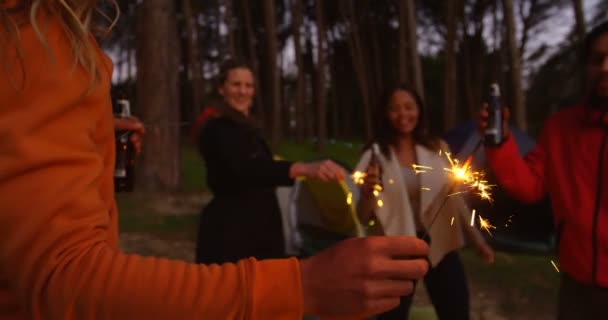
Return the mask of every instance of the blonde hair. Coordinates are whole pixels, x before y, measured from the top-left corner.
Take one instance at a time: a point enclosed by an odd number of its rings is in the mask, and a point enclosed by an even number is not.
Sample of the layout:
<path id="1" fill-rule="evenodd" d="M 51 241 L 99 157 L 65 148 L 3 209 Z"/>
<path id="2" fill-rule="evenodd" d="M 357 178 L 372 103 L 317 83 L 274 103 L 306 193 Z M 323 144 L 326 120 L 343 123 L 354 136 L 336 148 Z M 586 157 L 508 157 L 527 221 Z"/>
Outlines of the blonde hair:
<path id="1" fill-rule="evenodd" d="M 15 14 L 27 14 L 27 20 L 32 26 L 44 47 L 46 47 L 50 57 L 54 59 L 53 54 L 38 23 L 37 18 L 41 11 L 58 16 L 61 25 L 68 39 L 72 54 L 74 66 L 79 65 L 83 67 L 90 77 L 91 87 L 100 80 L 96 59 L 95 50 L 90 38 L 93 35 L 100 35 L 107 34 L 115 25 L 120 13 L 116 0 L 104 0 L 112 3 L 116 12 L 114 18 L 110 18 L 99 8 L 98 0 L 20 0 L 18 7 L 6 8 L 6 0 L 0 0 L 0 47 L 1 53 L 0 57 L 5 65 L 5 71 L 9 71 L 6 59 L 7 52 L 12 49 L 16 50 L 22 73 L 24 63 L 21 49 L 18 44 L 19 36 L 19 24 L 25 22 L 15 20 Z M 97 13 L 108 22 L 109 26 L 103 28 L 95 22 Z"/>

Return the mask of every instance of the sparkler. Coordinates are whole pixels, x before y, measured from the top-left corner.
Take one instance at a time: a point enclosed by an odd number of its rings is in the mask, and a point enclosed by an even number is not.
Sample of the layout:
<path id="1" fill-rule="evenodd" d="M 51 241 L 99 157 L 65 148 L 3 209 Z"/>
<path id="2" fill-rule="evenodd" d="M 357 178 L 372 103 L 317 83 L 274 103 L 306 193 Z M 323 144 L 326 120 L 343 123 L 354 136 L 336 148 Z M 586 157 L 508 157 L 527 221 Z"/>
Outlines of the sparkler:
<path id="1" fill-rule="evenodd" d="M 490 224 L 489 221 L 480 216 L 478 216 L 479 218 L 480 228 L 484 230 L 490 234 L 491 235 L 492 235 L 491 231 L 492 229 L 496 229 L 496 227 Z"/>
<path id="2" fill-rule="evenodd" d="M 448 195 L 444 197 L 444 200 L 436 211 L 429 225 L 421 238 L 424 240 L 429 240 L 429 233 L 440 213 L 450 197 L 461 193 L 473 191 L 484 200 L 492 201 L 491 194 L 491 190 L 492 186 L 487 184 L 487 181 L 484 180 L 484 173 L 480 171 L 472 171 L 470 165 L 475 154 L 479 149 L 482 146 L 483 140 L 480 140 L 467 158 L 464 164 L 460 167 L 458 159 L 453 159 L 450 153 L 440 150 L 439 155 L 445 154 L 450 164 L 450 168 L 444 168 L 444 170 L 450 172 L 451 174 L 452 181 L 448 188 Z M 465 186 L 467 191 L 452 193 L 452 191 L 459 183 Z M 489 232 L 490 229 L 495 227 L 490 225 L 486 220 L 480 220 L 480 223 L 484 229 Z M 415 165 L 414 170 L 421 169 L 427 169 L 430 167 L 424 167 Z M 474 225 L 474 210 L 471 225 Z M 486 223 L 485 228 L 483 227 L 483 223 Z"/>
<path id="3" fill-rule="evenodd" d="M 473 227 L 475 222 L 475 217 L 476 213 L 474 209 L 472 212 L 472 213 L 470 225 Z"/>

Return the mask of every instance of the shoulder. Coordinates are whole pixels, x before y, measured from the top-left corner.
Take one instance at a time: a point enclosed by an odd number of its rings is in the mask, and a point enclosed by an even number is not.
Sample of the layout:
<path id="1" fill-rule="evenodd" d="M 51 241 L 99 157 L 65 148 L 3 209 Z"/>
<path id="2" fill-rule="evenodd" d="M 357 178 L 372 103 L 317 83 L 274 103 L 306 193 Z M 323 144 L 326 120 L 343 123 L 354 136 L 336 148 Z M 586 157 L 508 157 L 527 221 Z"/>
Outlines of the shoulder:
<path id="1" fill-rule="evenodd" d="M 582 121 L 584 117 L 584 112 L 583 107 L 577 106 L 559 110 L 561 111 L 556 112 L 549 117 L 544 124 L 543 131 L 548 131 L 555 132 L 555 130 L 560 130 L 564 127 L 570 126 L 575 124 L 577 119 Z"/>

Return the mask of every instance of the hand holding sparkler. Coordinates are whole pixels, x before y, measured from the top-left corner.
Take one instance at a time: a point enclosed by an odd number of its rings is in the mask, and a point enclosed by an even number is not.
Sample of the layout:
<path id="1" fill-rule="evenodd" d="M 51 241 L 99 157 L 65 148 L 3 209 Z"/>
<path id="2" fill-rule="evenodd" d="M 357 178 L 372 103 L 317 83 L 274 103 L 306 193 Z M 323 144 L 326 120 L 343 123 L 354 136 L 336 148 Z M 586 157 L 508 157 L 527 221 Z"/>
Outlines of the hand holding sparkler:
<path id="1" fill-rule="evenodd" d="M 384 229 L 376 217 L 375 212 L 375 207 L 381 207 L 384 205 L 382 201 L 379 197 L 384 188 L 382 178 L 382 168 L 378 159 L 375 148 L 372 147 L 370 161 L 365 172 L 354 172 L 353 177 L 355 183 L 361 185 L 361 198 L 357 208 L 359 218 L 367 228 L 367 235 L 384 235 Z"/>
<path id="2" fill-rule="evenodd" d="M 294 163 L 290 168 L 290 177 L 294 178 L 299 177 L 304 177 L 316 179 L 323 181 L 339 181 L 344 179 L 344 174 L 341 168 L 337 164 L 330 160 L 323 160 L 325 161 L 320 161 L 308 163 L 298 162 Z"/>
<path id="3" fill-rule="evenodd" d="M 357 314 L 359 319 L 389 310 L 399 305 L 400 297 L 411 294 L 413 290 L 413 283 L 423 277 L 429 268 L 428 264 L 422 257 L 427 257 L 429 250 L 427 244 L 413 237 L 368 237 L 364 238 L 352 238 L 341 242 L 336 245 L 300 262 L 302 285 L 303 308 L 306 313 L 327 317 L 337 318 Z"/>

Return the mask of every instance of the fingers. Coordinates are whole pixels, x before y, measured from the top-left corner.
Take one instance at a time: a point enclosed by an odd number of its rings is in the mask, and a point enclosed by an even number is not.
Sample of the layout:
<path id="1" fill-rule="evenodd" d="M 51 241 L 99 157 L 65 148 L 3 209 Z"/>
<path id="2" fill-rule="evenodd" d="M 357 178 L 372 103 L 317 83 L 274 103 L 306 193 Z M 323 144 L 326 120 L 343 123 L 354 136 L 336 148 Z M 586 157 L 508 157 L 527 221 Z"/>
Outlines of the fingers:
<path id="1" fill-rule="evenodd" d="M 508 122 L 508 121 L 510 118 L 510 112 L 509 108 L 505 107 L 504 106 L 502 111 L 503 115 L 503 121 Z"/>
<path id="2" fill-rule="evenodd" d="M 420 239 L 415 237 L 396 236 L 394 237 L 376 237 L 373 239 L 374 245 L 378 247 L 378 251 L 392 258 L 407 257 L 422 257 L 427 256 L 429 252 L 429 248 L 427 243 Z"/>
<path id="3" fill-rule="evenodd" d="M 326 160 L 319 163 L 316 178 L 326 182 L 330 181 L 343 180 L 344 178 L 344 173 L 342 169 L 336 164 L 332 161 Z"/>
<path id="4" fill-rule="evenodd" d="M 137 133 L 133 133 L 130 137 L 131 143 L 133 144 L 137 154 L 141 154 L 142 144 L 142 139 L 141 135 Z"/>
<path id="5" fill-rule="evenodd" d="M 421 279 L 427 273 L 429 266 L 428 262 L 424 259 L 391 259 L 387 258 L 387 259 L 378 263 L 377 269 L 372 276 L 384 279 L 391 279 L 397 281 L 408 281 Z"/>
<path id="6" fill-rule="evenodd" d="M 409 280 L 396 280 L 383 279 L 379 280 L 368 280 L 363 286 L 364 296 L 369 299 L 373 299 L 392 298 L 405 296 L 409 295 L 413 292 L 414 288 L 414 282 Z"/>
<path id="7" fill-rule="evenodd" d="M 138 119 L 134 117 L 129 117 L 131 118 L 114 118 L 114 125 L 116 130 L 124 130 L 133 131 L 135 132 L 143 135 L 145 133 L 145 129 L 142 122 Z"/>

